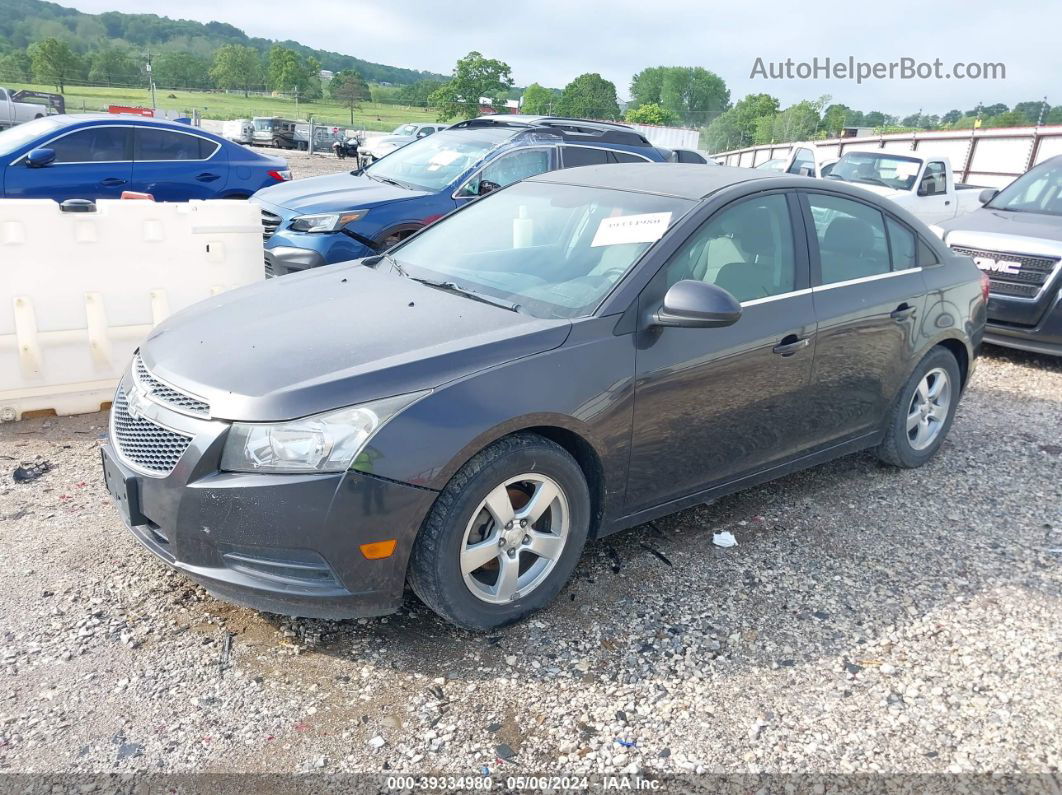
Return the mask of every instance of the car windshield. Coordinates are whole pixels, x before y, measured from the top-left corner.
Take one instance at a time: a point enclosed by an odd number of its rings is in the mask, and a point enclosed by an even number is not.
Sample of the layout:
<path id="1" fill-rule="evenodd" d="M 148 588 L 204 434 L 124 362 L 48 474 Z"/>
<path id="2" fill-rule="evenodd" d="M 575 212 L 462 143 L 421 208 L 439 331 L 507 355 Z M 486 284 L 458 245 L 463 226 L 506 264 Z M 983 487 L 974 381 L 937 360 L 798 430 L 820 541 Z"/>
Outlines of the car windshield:
<path id="1" fill-rule="evenodd" d="M 569 185 L 530 181 L 520 183 L 476 202 L 447 219 L 432 225 L 392 252 L 399 269 L 408 276 L 452 285 L 463 290 L 519 306 L 519 310 L 540 318 L 574 318 L 591 314 L 614 286 L 665 231 L 693 206 L 693 202 L 673 197 Z"/>
<path id="2" fill-rule="evenodd" d="M 253 121 L 254 127 L 257 131 L 272 131 L 277 123 L 275 119 L 269 118 L 260 118 Z"/>
<path id="3" fill-rule="evenodd" d="M 1036 167 L 1014 181 L 989 202 L 986 206 L 993 209 L 1054 215 L 1062 215 L 1062 159 L 1057 159 Z"/>
<path id="4" fill-rule="evenodd" d="M 760 164 L 754 167 L 757 169 L 781 172 L 784 167 L 785 161 L 782 159 L 771 159 Z"/>
<path id="5" fill-rule="evenodd" d="M 898 190 L 911 190 L 923 163 L 920 159 L 893 155 L 863 152 L 851 152 L 844 155 L 835 165 L 829 175 L 832 178 L 857 183 L 876 185 Z"/>
<path id="6" fill-rule="evenodd" d="M 405 124 L 395 128 L 396 129 L 391 133 L 395 135 L 402 135 L 411 136 L 416 134 L 416 125 L 412 124 Z"/>
<path id="7" fill-rule="evenodd" d="M 43 117 L 10 128 L 0 133 L 0 154 L 10 154 L 37 138 L 64 127 L 64 122 L 53 118 Z"/>
<path id="8" fill-rule="evenodd" d="M 395 151 L 367 168 L 364 173 L 373 178 L 394 181 L 412 188 L 435 192 L 444 188 L 477 163 L 491 150 L 511 137 L 515 132 L 510 129 L 482 129 L 484 130 L 442 132 L 419 139 Z"/>

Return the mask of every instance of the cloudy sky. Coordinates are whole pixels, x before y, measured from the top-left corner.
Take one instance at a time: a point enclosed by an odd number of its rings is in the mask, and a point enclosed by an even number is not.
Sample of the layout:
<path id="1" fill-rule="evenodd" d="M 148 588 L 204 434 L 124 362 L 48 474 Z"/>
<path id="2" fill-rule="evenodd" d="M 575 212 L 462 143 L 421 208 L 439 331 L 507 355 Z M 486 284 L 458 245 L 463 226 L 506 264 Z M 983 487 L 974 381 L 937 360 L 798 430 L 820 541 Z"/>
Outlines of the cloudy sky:
<path id="1" fill-rule="evenodd" d="M 750 92 L 766 91 L 788 103 L 827 94 L 853 108 L 903 114 L 919 111 L 938 113 L 1002 101 L 1008 104 L 1045 97 L 1054 105 L 1062 104 L 1062 50 L 1053 39 L 1062 27 L 1062 5 L 1054 1 L 1012 0 L 1006 3 L 983 0 L 894 0 L 886 4 L 860 0 L 831 4 L 767 0 L 723 3 L 711 0 L 531 0 L 527 2 L 488 2 L 478 0 L 184 0 L 177 4 L 155 0 L 58 0 L 92 14 L 112 10 L 230 23 L 255 36 L 293 40 L 381 63 L 449 73 L 456 59 L 473 49 L 510 63 L 517 85 L 535 82 L 559 88 L 580 72 L 598 72 L 615 83 L 621 98 L 627 97 L 631 74 L 650 65 L 693 65 L 706 67 L 725 78 L 734 100 Z M 749 78 L 757 56 L 769 61 L 851 58 L 868 62 L 893 62 L 905 57 L 930 62 L 939 57 L 949 72 L 955 62 L 1002 62 L 1007 70 L 1004 80 L 873 80 L 860 84 L 847 80 L 770 80 Z"/>

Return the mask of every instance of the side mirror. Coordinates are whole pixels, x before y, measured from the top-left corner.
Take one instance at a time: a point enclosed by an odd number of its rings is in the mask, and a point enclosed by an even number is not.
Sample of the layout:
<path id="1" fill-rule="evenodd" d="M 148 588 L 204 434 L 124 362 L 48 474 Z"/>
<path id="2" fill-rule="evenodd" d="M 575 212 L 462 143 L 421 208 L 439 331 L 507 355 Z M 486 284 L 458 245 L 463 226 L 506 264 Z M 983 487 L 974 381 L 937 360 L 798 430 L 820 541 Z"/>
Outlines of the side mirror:
<path id="1" fill-rule="evenodd" d="M 802 176 L 809 177 L 814 177 L 814 169 L 810 166 L 801 166 L 798 170 L 798 174 Z"/>
<path id="2" fill-rule="evenodd" d="M 694 280 L 684 280 L 676 283 L 665 294 L 662 305 L 650 318 L 650 325 L 674 327 L 699 328 L 725 327 L 734 324 L 740 318 L 742 311 L 740 304 L 729 292 L 713 284 Z"/>
<path id="3" fill-rule="evenodd" d="M 993 200 L 998 194 L 1000 190 L 993 188 L 986 188 L 980 192 L 978 199 L 981 204 L 987 204 Z"/>
<path id="4" fill-rule="evenodd" d="M 38 148 L 30 151 L 26 156 L 26 163 L 28 167 L 37 168 L 46 166 L 54 162 L 56 155 L 54 150 L 49 148 Z"/>
<path id="5" fill-rule="evenodd" d="M 501 188 L 501 185 L 495 182 L 487 180 L 481 180 L 479 184 L 478 195 L 482 196 L 497 190 Z"/>
<path id="6" fill-rule="evenodd" d="M 932 184 L 930 179 L 926 178 L 921 181 L 918 188 L 917 195 L 922 197 L 932 195 L 932 189 L 931 191 Z"/>

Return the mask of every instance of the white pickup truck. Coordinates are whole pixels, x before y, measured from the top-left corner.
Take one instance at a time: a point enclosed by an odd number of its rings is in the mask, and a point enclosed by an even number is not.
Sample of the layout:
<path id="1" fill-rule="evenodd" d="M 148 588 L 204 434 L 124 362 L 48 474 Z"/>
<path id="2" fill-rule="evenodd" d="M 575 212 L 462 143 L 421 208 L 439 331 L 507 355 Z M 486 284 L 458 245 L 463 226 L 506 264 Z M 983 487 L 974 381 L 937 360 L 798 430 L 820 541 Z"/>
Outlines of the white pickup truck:
<path id="1" fill-rule="evenodd" d="M 8 127 L 38 118 L 49 114 L 49 108 L 41 104 L 17 101 L 16 92 L 0 87 L 0 130 Z"/>
<path id="2" fill-rule="evenodd" d="M 900 205 L 928 224 L 937 224 L 979 209 L 981 188 L 955 182 L 950 160 L 946 157 L 878 151 L 851 151 L 844 154 L 830 169 L 825 178 L 847 181 L 888 198 Z"/>

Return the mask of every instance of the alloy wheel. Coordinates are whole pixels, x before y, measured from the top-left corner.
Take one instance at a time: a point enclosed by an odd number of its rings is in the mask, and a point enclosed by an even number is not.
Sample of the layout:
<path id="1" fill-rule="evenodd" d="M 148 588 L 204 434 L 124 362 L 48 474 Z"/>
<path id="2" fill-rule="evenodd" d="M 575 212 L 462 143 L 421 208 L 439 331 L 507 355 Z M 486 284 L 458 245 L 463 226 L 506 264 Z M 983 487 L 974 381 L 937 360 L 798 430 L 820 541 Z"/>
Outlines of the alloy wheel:
<path id="1" fill-rule="evenodd" d="M 915 450 L 924 450 L 934 443 L 940 434 L 948 415 L 952 397 L 951 383 L 948 373 L 943 369 L 938 367 L 926 372 L 914 393 L 908 410 L 906 427 L 909 444 Z"/>

